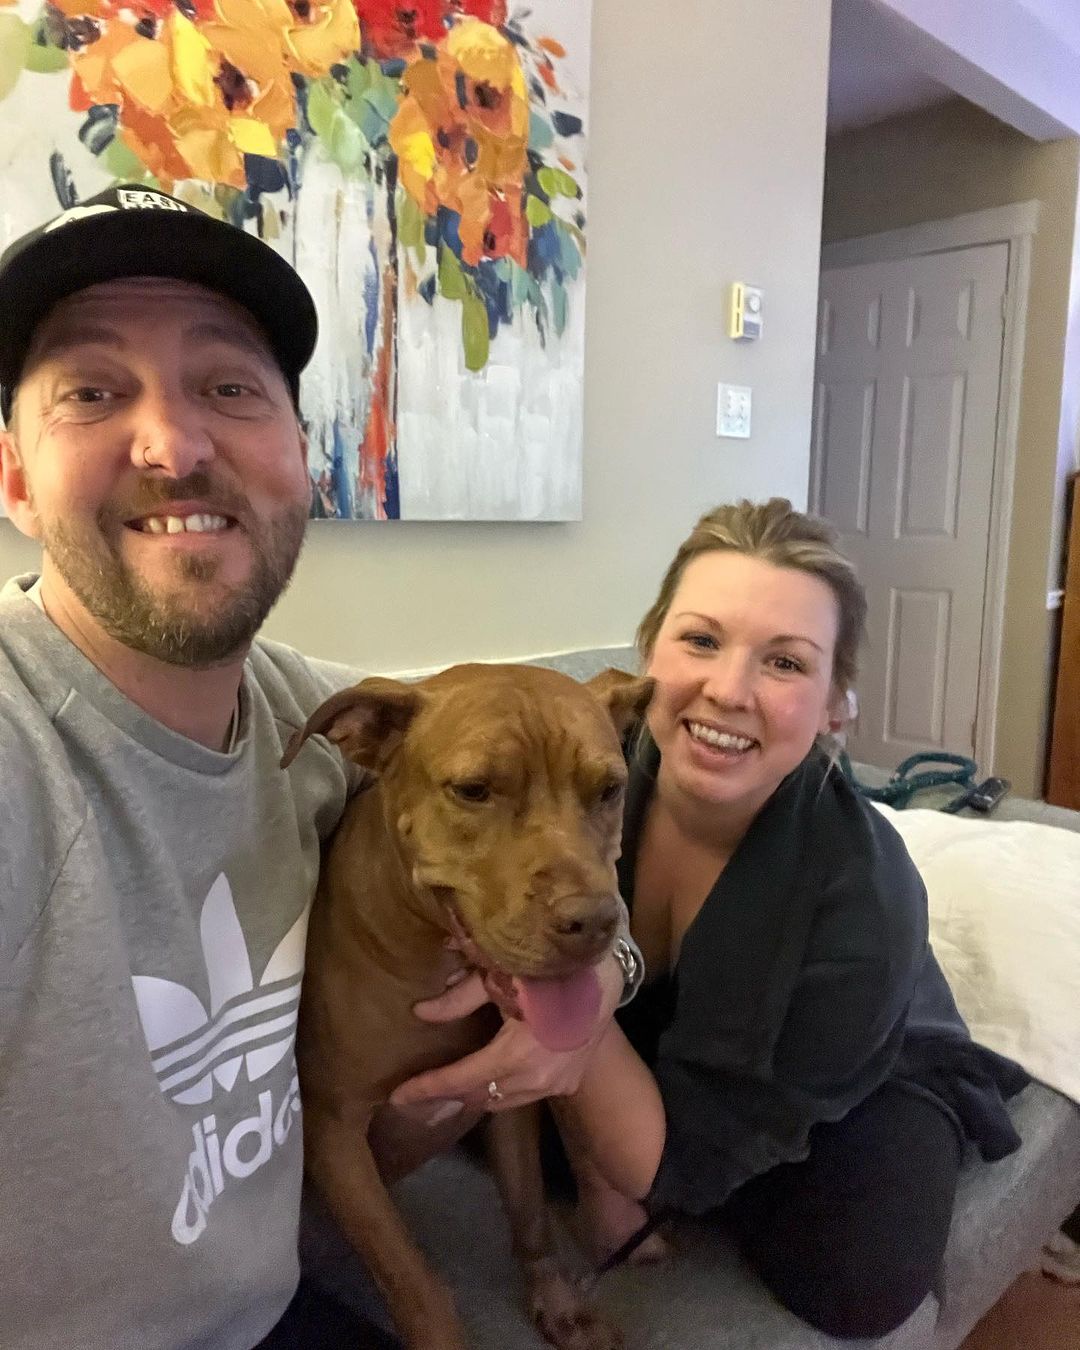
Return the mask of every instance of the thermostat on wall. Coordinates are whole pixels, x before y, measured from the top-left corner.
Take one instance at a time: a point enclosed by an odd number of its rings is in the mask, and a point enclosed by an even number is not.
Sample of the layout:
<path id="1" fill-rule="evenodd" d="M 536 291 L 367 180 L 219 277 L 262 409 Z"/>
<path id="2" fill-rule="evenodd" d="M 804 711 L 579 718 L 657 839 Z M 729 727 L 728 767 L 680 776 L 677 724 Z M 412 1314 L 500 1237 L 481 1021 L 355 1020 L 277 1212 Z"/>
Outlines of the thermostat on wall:
<path id="1" fill-rule="evenodd" d="M 763 291 L 759 288 L 735 281 L 731 287 L 729 319 L 729 336 L 735 340 L 750 341 L 760 338 L 762 329 Z"/>

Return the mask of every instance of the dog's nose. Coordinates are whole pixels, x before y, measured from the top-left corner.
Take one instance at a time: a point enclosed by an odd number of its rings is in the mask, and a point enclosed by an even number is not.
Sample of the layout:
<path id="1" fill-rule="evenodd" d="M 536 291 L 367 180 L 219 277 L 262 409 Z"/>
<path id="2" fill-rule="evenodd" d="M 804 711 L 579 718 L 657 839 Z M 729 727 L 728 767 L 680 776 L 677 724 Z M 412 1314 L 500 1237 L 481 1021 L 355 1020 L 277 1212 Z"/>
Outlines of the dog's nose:
<path id="1" fill-rule="evenodd" d="M 591 896 L 576 896 L 565 899 L 556 906 L 552 927 L 562 946 L 569 948 L 583 948 L 609 941 L 614 936 L 618 923 L 619 914 L 617 902 L 613 896 L 607 895 L 603 897 Z"/>

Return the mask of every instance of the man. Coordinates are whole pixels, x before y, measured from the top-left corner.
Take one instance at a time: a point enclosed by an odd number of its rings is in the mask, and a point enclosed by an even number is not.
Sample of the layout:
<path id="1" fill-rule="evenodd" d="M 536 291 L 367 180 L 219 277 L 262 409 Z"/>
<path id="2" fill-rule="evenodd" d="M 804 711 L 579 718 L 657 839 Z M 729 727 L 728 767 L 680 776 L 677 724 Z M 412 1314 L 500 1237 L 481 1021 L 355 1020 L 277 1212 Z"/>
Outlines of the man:
<path id="1" fill-rule="evenodd" d="M 338 753 L 323 740 L 281 772 L 281 748 L 336 682 L 293 651 L 254 636 L 291 575 L 303 541 L 310 488 L 297 405 L 300 374 L 316 344 L 315 306 L 299 278 L 266 244 L 163 193 L 118 186 L 14 242 L 0 260 L 0 498 L 14 525 L 43 544 L 41 577 L 13 579 L 0 593 L 0 1107 L 4 1159 L 0 1169 L 0 1344 L 7 1350 L 214 1350 L 393 1343 L 299 1280 L 296 1247 L 302 1168 L 299 1090 L 292 1050 L 308 914 L 323 841 L 338 822 L 353 783 Z M 513 1069 L 521 1098 L 576 1077 L 574 1062 L 522 1072 L 534 1048 L 511 1024 L 454 1082 L 468 1096 Z"/>

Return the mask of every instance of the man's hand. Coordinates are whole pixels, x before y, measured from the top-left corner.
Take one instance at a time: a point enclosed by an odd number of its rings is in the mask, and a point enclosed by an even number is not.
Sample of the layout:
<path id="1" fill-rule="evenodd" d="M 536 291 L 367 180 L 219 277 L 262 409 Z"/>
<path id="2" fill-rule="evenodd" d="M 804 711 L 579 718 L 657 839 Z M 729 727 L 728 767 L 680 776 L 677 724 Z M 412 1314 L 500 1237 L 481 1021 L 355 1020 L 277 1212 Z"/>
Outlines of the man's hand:
<path id="1" fill-rule="evenodd" d="M 590 1039 L 578 1049 L 566 1052 L 550 1051 L 541 1045 L 524 1022 L 509 1018 L 491 1041 L 479 1051 L 452 1064 L 415 1076 L 399 1086 L 390 1097 L 391 1105 L 417 1109 L 409 1112 L 435 1123 L 466 1107 L 475 1110 L 505 1111 L 550 1096 L 564 1096 L 576 1092 L 592 1054 L 609 1025 L 623 992 L 623 970 L 614 956 L 610 954 L 596 967 L 601 986 L 601 1005 Z M 475 971 L 437 997 L 415 1005 L 414 1012 L 424 1021 L 440 1023 L 463 1018 L 491 1000 L 480 973 Z M 493 1100 L 488 1091 L 493 1082 L 501 1096 Z"/>

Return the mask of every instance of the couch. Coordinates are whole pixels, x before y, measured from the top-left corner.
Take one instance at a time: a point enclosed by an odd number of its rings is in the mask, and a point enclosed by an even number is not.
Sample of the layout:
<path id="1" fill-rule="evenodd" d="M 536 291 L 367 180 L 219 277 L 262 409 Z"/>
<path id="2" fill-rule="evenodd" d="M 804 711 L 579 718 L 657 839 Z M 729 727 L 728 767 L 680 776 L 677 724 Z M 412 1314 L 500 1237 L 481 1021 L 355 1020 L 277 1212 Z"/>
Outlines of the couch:
<path id="1" fill-rule="evenodd" d="M 1018 1153 L 990 1167 L 969 1160 L 961 1177 L 947 1250 L 937 1288 L 903 1326 L 877 1341 L 842 1342 L 816 1332 L 777 1304 L 727 1240 L 705 1224 L 687 1222 L 679 1229 L 676 1255 L 661 1266 L 615 1270 L 602 1279 L 595 1297 L 624 1328 L 628 1350 L 828 1350 L 842 1345 L 873 1346 L 877 1350 L 954 1350 L 1019 1273 L 1035 1264 L 1042 1244 L 1080 1200 L 1080 1107 L 1060 1093 L 1035 1081 L 1009 1105 L 1023 1143 Z M 460 1150 L 435 1160 L 400 1184 L 395 1193 L 421 1245 L 454 1289 L 475 1350 L 539 1350 L 545 1344 L 526 1323 L 506 1226 L 490 1176 L 467 1152 Z M 306 1196 L 301 1233 L 301 1265 L 313 1278 L 370 1313 L 375 1303 L 368 1279 L 314 1196 Z M 995 819 L 1036 821 L 1080 832 L 1080 814 L 1009 797 L 998 807 Z M 582 679 L 607 665 L 633 669 L 633 652 L 620 648 L 578 653 L 543 661 Z M 580 1261 L 568 1246 L 568 1259 Z"/>

